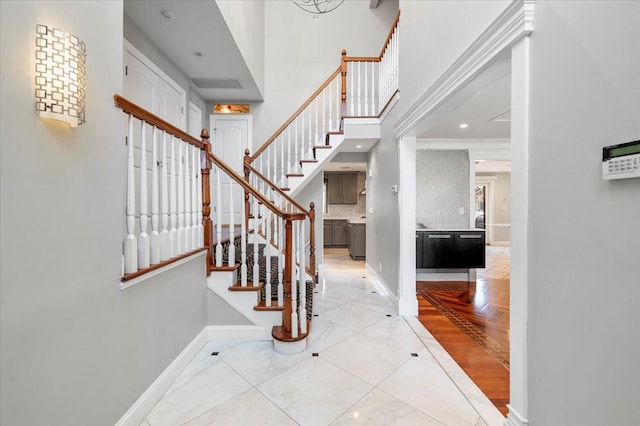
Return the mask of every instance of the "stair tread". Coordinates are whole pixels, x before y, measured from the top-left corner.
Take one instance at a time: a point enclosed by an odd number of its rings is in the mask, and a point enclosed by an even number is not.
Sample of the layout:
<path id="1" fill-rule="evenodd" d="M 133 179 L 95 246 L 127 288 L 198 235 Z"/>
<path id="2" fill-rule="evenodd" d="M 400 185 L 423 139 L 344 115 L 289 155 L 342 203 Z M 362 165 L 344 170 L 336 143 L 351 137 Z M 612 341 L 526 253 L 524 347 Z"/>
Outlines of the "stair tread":
<path id="1" fill-rule="evenodd" d="M 277 306 L 277 299 L 272 299 L 272 305 L 270 306 L 266 306 L 266 302 L 263 300 L 260 301 L 258 305 L 256 305 L 253 309 L 257 311 L 282 311 L 284 310 L 284 306 Z"/>
<path id="2" fill-rule="evenodd" d="M 313 147 L 315 148 L 313 149 L 330 149 L 333 147 L 329 145 L 317 145 Z"/>
<path id="3" fill-rule="evenodd" d="M 264 284 L 263 282 L 259 282 L 257 286 L 255 286 L 253 282 L 247 282 L 247 286 L 243 286 L 242 287 L 240 283 L 233 284 L 235 285 L 228 287 L 229 291 L 260 291 Z"/>
<path id="4" fill-rule="evenodd" d="M 232 266 L 219 266 L 221 267 L 215 266 L 211 266 L 209 267 L 209 271 L 214 272 L 224 272 L 235 271 L 239 269 L 241 265 L 237 263 Z"/>
<path id="5" fill-rule="evenodd" d="M 302 159 L 301 158 L 300 163 L 318 163 L 318 160 L 314 159 Z"/>
<path id="6" fill-rule="evenodd" d="M 289 177 L 304 177 L 304 174 L 298 173 L 288 173 L 284 176 Z"/>

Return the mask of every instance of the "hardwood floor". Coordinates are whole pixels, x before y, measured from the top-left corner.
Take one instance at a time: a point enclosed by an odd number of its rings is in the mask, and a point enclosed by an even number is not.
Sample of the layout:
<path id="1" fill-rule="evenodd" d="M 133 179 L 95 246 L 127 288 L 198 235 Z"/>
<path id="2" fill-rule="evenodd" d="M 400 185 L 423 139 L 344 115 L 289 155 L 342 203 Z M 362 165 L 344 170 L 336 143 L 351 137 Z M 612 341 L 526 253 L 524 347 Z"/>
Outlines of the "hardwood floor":
<path id="1" fill-rule="evenodd" d="M 509 401 L 509 279 L 488 279 L 478 279 L 475 285 L 464 282 L 418 282 L 419 320 L 431 333 L 502 413 L 505 417 L 508 411 L 506 405 Z"/>

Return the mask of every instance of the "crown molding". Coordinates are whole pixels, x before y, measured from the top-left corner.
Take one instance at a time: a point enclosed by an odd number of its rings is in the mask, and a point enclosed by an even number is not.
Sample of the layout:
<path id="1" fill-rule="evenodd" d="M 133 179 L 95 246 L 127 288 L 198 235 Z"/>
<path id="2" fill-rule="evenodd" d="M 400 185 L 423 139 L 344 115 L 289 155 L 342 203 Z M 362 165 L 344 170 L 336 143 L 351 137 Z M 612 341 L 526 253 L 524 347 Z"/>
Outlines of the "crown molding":
<path id="1" fill-rule="evenodd" d="M 505 9 L 491 24 L 471 45 L 444 73 L 394 124 L 396 138 L 405 136 L 444 101 L 454 94 L 460 87 L 466 84 L 479 73 L 481 69 L 503 50 L 511 46 L 523 37 L 530 35 L 533 31 L 534 5 L 534 0 L 513 0 Z"/>

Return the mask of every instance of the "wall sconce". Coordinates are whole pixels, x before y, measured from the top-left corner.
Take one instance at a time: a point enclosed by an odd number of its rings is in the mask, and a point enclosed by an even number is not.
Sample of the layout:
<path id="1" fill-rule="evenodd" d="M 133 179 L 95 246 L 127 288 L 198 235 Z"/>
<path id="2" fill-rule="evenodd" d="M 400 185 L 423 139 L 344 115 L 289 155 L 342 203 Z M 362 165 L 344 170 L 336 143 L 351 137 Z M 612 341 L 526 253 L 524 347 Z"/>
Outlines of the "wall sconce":
<path id="1" fill-rule="evenodd" d="M 60 30 L 43 25 L 36 25 L 36 75 L 35 79 L 36 87 L 35 93 L 37 114 L 43 118 L 49 118 L 63 121 L 74 127 L 85 123 L 86 57 L 86 44 L 76 37 Z"/>

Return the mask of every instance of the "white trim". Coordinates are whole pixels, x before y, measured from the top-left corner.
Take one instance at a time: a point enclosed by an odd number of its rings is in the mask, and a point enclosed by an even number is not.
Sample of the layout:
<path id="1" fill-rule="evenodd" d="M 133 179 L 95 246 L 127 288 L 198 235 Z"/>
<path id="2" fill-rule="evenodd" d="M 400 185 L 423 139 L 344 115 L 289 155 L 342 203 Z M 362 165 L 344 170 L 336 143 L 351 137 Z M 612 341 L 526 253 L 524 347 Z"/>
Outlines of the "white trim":
<path id="1" fill-rule="evenodd" d="M 199 257 L 204 257 L 207 253 L 206 249 L 197 253 L 193 254 L 189 256 L 147 273 L 127 281 L 120 283 L 120 289 L 123 290 L 133 286 L 162 273 L 177 267 L 186 263 Z M 204 273 L 204 266 L 203 271 Z"/>
<path id="2" fill-rule="evenodd" d="M 209 341 L 218 340 L 272 340 L 272 328 L 254 325 L 210 325 L 205 328 Z"/>
<path id="3" fill-rule="evenodd" d="M 397 278 L 398 282 L 399 314 L 405 316 L 418 315 L 418 302 L 416 296 L 416 258 L 415 243 L 416 203 L 416 138 L 407 136 L 399 139 L 397 143 L 398 151 L 399 190 L 397 207 L 399 232 L 398 239 L 398 273 Z"/>
<path id="4" fill-rule="evenodd" d="M 165 393 L 204 346 L 207 342 L 207 329 L 205 328 L 199 333 L 159 376 L 130 408 L 116 424 L 116 426 L 120 426 L 139 425 L 151 411 L 160 400 Z"/>
<path id="5" fill-rule="evenodd" d="M 489 245 L 496 246 L 510 246 L 511 244 L 511 242 L 509 241 L 494 241 Z"/>
<path id="6" fill-rule="evenodd" d="M 365 267 L 370 279 L 372 283 L 376 288 L 378 292 L 389 299 L 392 303 L 394 307 L 398 306 L 399 299 L 383 280 L 368 263 Z"/>
<path id="7" fill-rule="evenodd" d="M 472 281 L 470 271 L 472 270 L 467 270 L 467 272 L 431 272 L 427 270 L 421 269 L 416 270 L 416 280 L 421 281 L 441 282 L 444 281 Z"/>
<path id="8" fill-rule="evenodd" d="M 470 81 L 499 53 L 533 31 L 533 0 L 514 0 L 471 45 L 443 74 L 393 125 L 397 136 L 404 136 L 418 125 L 420 121 L 460 88 Z"/>
<path id="9" fill-rule="evenodd" d="M 479 176 L 475 176 L 475 186 L 482 185 L 486 185 L 487 191 L 485 195 L 485 223 L 486 239 L 485 243 L 491 245 L 495 245 L 494 238 L 495 228 L 494 217 L 495 211 L 494 207 L 495 197 L 495 192 L 494 184 L 497 179 L 497 176 Z M 471 227 L 475 229 L 475 217 L 472 221 Z M 475 187 L 472 193 L 475 196 Z M 473 201 L 475 206 L 475 197 Z"/>
<path id="10" fill-rule="evenodd" d="M 506 404 L 509 411 L 506 419 L 504 425 L 507 426 L 525 426 L 529 424 L 529 421 L 521 416 L 510 404 Z"/>

